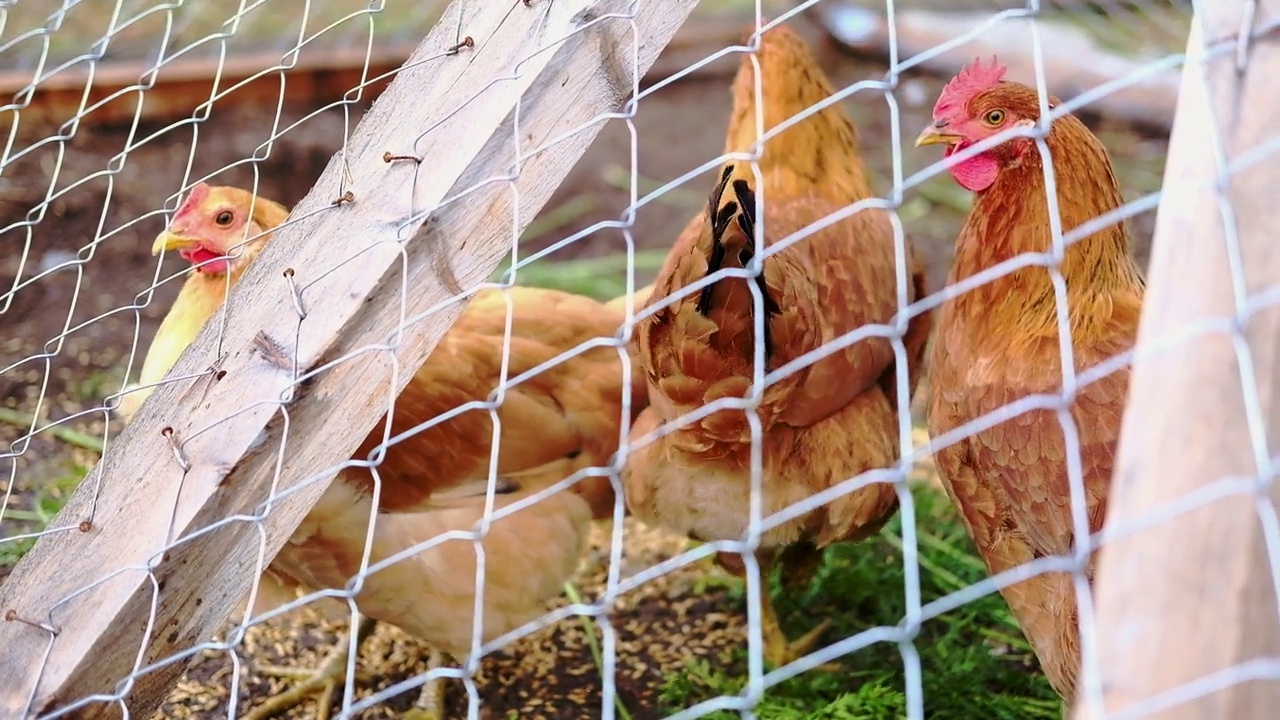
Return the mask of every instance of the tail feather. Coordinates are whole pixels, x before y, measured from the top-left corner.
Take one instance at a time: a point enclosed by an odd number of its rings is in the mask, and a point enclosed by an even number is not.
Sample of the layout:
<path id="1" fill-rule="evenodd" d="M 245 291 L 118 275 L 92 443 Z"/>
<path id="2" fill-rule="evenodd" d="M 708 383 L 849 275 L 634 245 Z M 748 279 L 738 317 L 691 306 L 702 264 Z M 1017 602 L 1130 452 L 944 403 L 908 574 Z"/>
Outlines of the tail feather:
<path id="1" fill-rule="evenodd" d="M 708 258 L 706 278 L 726 267 L 726 261 L 732 261 L 730 267 L 744 268 L 754 258 L 756 251 L 756 196 L 747 180 L 741 178 L 731 180 L 735 199 L 723 202 L 723 194 L 735 171 L 735 165 L 729 164 L 723 170 L 720 181 L 710 197 L 708 208 L 708 221 L 711 225 L 712 247 Z M 766 364 L 772 357 L 772 341 L 769 319 L 781 313 L 781 308 L 769 291 L 762 268 L 754 281 L 762 296 L 765 315 L 762 339 Z M 724 303 L 717 303 L 717 295 L 724 297 L 724 293 L 717 293 L 717 284 L 739 282 L 739 278 L 726 278 L 703 288 L 698 297 L 697 311 L 705 317 L 710 317 L 712 310 Z M 735 221 L 739 233 L 728 235 L 728 230 Z"/>
<path id="2" fill-rule="evenodd" d="M 826 104 L 835 90 L 805 41 L 787 25 L 778 25 L 761 34 L 755 54 L 744 54 L 732 89 L 734 109 L 726 135 L 725 152 L 752 152 L 760 137 L 756 120 L 759 115 L 763 132 L 767 133 L 782 124 L 801 119 L 764 142 L 758 164 L 766 179 L 766 191 L 774 196 L 816 191 L 845 202 L 850 198 L 863 198 L 871 195 L 866 168 L 858 152 L 857 129 L 839 104 Z M 756 96 L 757 64 L 761 97 Z"/>
<path id="3" fill-rule="evenodd" d="M 747 181 L 742 179 L 737 179 L 732 183 L 739 207 L 737 218 L 738 226 L 746 240 L 741 260 L 744 265 L 755 256 L 756 197 Z M 781 313 L 781 308 L 769 292 L 763 271 L 763 260 L 761 271 L 754 279 L 762 297 L 765 316 L 762 325 L 765 363 L 771 360 L 773 348 L 770 319 Z"/>
<path id="4" fill-rule="evenodd" d="M 707 277 L 719 271 L 724 265 L 727 249 L 723 242 L 724 233 L 737 210 L 737 205 L 732 201 L 721 207 L 723 192 L 731 177 L 734 169 L 733 165 L 726 165 L 719 181 L 708 202 L 708 221 L 711 225 L 713 246 L 708 260 Z M 698 312 L 705 317 L 710 313 L 712 298 L 712 286 L 706 286 L 700 293 L 697 305 Z"/>

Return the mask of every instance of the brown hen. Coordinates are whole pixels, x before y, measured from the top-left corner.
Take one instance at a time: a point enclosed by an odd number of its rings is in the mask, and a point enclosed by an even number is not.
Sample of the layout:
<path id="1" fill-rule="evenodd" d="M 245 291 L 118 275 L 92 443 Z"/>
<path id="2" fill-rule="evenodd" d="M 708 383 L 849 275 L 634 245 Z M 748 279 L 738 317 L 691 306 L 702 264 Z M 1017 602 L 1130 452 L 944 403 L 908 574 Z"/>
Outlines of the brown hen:
<path id="1" fill-rule="evenodd" d="M 514 288 L 479 292 L 397 400 L 391 422 L 391 441 L 375 471 L 382 482 L 379 512 L 375 517 L 370 564 L 427 542 L 446 531 L 471 531 L 484 514 L 494 428 L 488 409 L 470 410 L 419 432 L 416 427 L 469 402 L 485 402 L 500 381 L 509 298 L 512 316 L 507 378 L 514 378 L 592 339 L 615 336 L 624 319 L 625 307 L 614 309 L 588 298 L 551 290 Z M 496 412 L 501 422 L 495 507 L 507 507 L 587 467 L 607 466 L 620 441 L 624 401 L 630 400 L 632 417 L 644 407 L 645 387 L 624 378 L 618 350 L 600 346 L 577 354 L 506 389 Z M 120 408 L 127 421 L 175 362 L 288 213 L 282 206 L 238 188 L 196 185 L 168 229 L 157 238 L 153 251 L 177 249 L 198 267 L 166 317 L 144 363 L 143 388 L 127 396 Z M 608 477 L 586 477 L 575 485 L 494 521 L 482 544 L 486 552 L 482 642 L 488 642 L 543 613 L 543 602 L 557 595 L 577 567 L 592 517 L 612 517 L 615 493 Z M 471 541 L 452 540 L 430 547 L 364 579 L 355 603 L 367 618 L 389 621 L 463 661 L 470 653 L 475 590 L 475 552 Z M 374 476 L 367 468 L 344 469 L 265 572 L 255 611 L 260 612 L 290 599 L 296 589 L 341 589 L 358 573 L 371 517 Z M 317 672 L 267 668 L 268 673 L 305 676 L 306 682 L 248 715 L 262 718 L 298 702 L 317 689 L 330 693 L 345 673 L 347 643 L 343 641 Z M 384 426 L 380 423 L 363 443 L 356 457 L 367 458 L 382 444 Z M 423 695 L 437 707 L 438 683 L 430 683 Z M 246 235 L 263 238 L 233 253 Z M 329 707 L 326 699 L 318 709 L 323 718 Z"/>
<path id="2" fill-rule="evenodd" d="M 936 438 L 1031 395 L 1063 393 L 1063 369 L 1057 303 L 1050 273 L 1043 265 L 1011 270 L 941 305 L 938 334 L 931 353 L 929 432 Z M 935 451 L 938 470 L 990 572 L 1000 573 L 1042 557 L 1072 555 L 1075 543 L 1065 435 L 1054 410 L 1032 408 Z M 950 169 L 958 183 L 978 194 L 956 244 L 956 256 L 947 284 L 960 282 L 1023 253 L 1051 253 L 1052 239 L 1043 158 L 1031 138 L 1013 138 Z M 1145 284 L 1128 251 L 1129 239 L 1122 222 L 1115 222 L 1068 245 L 1062 261 L 1074 371 L 1078 374 L 1130 349 L 1134 343 Z M 993 60 L 990 66 L 975 61 L 947 85 L 934 108 L 934 124 L 924 130 L 916 144 L 946 143 L 948 155 L 1012 127 L 1034 127 L 1041 116 L 1036 90 L 1001 78 L 1006 70 Z M 1070 573 L 1044 573 L 1001 590 L 1057 692 L 1071 705 L 1080 664 L 1077 600 Z M 1066 114 L 1053 120 L 1046 142 L 1052 162 L 1063 234 L 1124 204 L 1105 148 L 1079 119 Z M 1076 429 L 1089 531 L 1097 532 L 1102 526 L 1129 377 L 1127 366 L 1078 387 L 1069 407 Z M 1092 583 L 1094 559 L 1082 569 Z"/>
<path id="3" fill-rule="evenodd" d="M 770 372 L 867 324 L 891 324 L 900 307 L 894 233 L 888 213 L 866 207 L 765 258 L 761 278 L 726 277 L 680 300 L 671 300 L 678 291 L 724 268 L 747 268 L 756 254 L 756 178 L 747 162 L 726 164 L 705 214 L 693 218 L 675 243 L 655 283 L 648 305 L 662 307 L 638 324 L 635 338 L 652 402 L 633 427 L 632 442 L 721 398 L 745 398 L 750 392 L 757 345 Z M 906 371 L 908 392 L 915 390 L 931 319 L 924 313 L 912 319 L 906 331 L 907 367 L 897 365 L 891 340 L 869 336 L 774 380 L 764 389 L 758 408 L 763 447 L 763 518 L 871 469 L 892 467 L 900 458 L 897 373 Z M 748 531 L 752 430 L 744 410 L 717 410 L 631 452 L 623 476 L 628 507 L 641 519 L 702 541 L 742 539 Z M 872 195 L 858 151 L 856 129 L 839 107 L 831 105 L 767 140 L 759 164 L 764 200 L 764 234 L 770 245 Z M 753 63 L 744 57 L 733 88 L 734 109 L 727 133 L 725 152 L 749 152 L 757 142 L 756 113 L 761 112 L 766 131 L 826 100 L 833 91 L 802 39 L 781 25 L 762 35 L 758 55 L 764 104 L 756 105 Z M 872 536 L 897 510 L 895 487 L 878 481 L 764 531 L 757 556 L 766 569 L 785 551 L 783 576 L 788 588 L 805 579 L 825 545 Z M 767 660 L 780 666 L 807 652 L 817 642 L 826 622 L 795 643 L 787 641 L 766 592 L 761 607 Z M 905 294 L 908 304 L 923 296 L 923 278 L 912 260 Z M 752 284 L 762 297 L 762 333 L 757 337 Z M 739 573 L 742 566 L 723 554 L 720 560 Z"/>

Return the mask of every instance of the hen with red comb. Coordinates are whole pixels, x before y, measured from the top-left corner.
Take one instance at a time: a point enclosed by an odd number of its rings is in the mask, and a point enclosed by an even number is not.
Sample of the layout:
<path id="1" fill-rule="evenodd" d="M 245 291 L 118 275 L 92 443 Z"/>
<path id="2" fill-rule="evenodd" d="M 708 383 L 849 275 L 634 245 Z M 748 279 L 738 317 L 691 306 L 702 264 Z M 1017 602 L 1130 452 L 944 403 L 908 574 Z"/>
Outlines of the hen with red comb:
<path id="1" fill-rule="evenodd" d="M 289 212 L 276 202 L 235 187 L 224 186 L 214 187 L 202 182 L 192 188 L 183 204 L 178 208 L 166 230 L 157 236 L 152 248 L 152 254 L 175 250 L 202 275 L 221 277 L 232 271 L 238 277 L 265 244 L 266 230 L 284 221 Z"/>
<path id="2" fill-rule="evenodd" d="M 1133 348 L 1145 284 L 1128 251 L 1129 238 L 1123 224 L 1112 224 L 1068 245 L 1058 268 L 1066 285 L 1066 304 L 1060 309 L 1050 269 L 1041 264 L 1005 271 L 977 288 L 946 300 L 940 307 L 936 337 L 930 352 L 931 388 L 928 421 L 930 436 L 939 437 L 975 422 L 1000 421 L 936 452 L 938 472 L 992 575 L 1044 558 L 1073 554 L 1077 516 L 1095 533 L 1102 529 L 1129 374 L 1127 367 L 1078 387 L 1066 405 L 1076 426 L 1070 445 L 1055 410 L 1035 409 L 1012 416 L 1002 408 L 1032 395 L 1062 396 L 1065 372 L 1079 374 Z M 1124 204 L 1105 148 L 1079 119 L 1066 115 L 1054 119 L 1044 141 L 1051 158 L 1057 196 L 1048 196 L 1045 161 L 1033 138 L 1008 133 L 1009 139 L 949 169 L 959 183 L 977 194 L 957 242 L 949 286 L 992 270 L 1021 254 L 1052 252 L 1051 212 L 1057 212 L 1064 234 Z M 1037 90 L 1002 78 L 1006 70 L 993 60 L 988 66 L 975 61 L 946 86 L 934 109 L 934 122 L 923 130 L 916 145 L 945 144 L 949 154 L 1015 127 L 1039 124 L 1041 108 Z M 1073 576 L 1067 573 L 1045 573 L 1001 589 L 1053 687 L 1069 704 L 1073 701 L 1080 662 L 1077 600 Z M 1073 508 L 1067 453 L 1078 457 L 1085 506 Z M 1065 367 L 1059 340 L 1062 328 L 1069 332 L 1073 365 Z M 1095 561 L 1092 557 L 1081 570 L 1092 583 Z"/>

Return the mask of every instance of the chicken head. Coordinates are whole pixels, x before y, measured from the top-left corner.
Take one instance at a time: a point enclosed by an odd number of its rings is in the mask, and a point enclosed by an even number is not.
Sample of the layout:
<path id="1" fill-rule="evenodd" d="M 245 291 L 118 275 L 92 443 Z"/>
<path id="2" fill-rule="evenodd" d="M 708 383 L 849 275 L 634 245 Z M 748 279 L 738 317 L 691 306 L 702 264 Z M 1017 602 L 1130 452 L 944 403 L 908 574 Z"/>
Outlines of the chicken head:
<path id="1" fill-rule="evenodd" d="M 158 235 L 152 247 L 152 254 L 156 255 L 163 251 L 177 251 L 183 259 L 191 263 L 197 272 L 209 276 L 222 276 L 233 270 L 243 271 L 265 245 L 267 229 L 260 220 L 267 204 L 277 205 L 271 201 L 239 188 L 223 186 L 215 187 L 202 182 L 194 186 L 166 229 Z"/>
<path id="2" fill-rule="evenodd" d="M 1035 126 L 1041 116 L 1038 98 L 1027 99 L 1023 94 L 1007 92 L 1003 78 L 1008 70 L 993 57 L 989 65 L 985 65 L 979 59 L 964 68 L 945 86 L 934 107 L 933 122 L 922 131 L 914 144 L 918 147 L 934 144 L 946 144 L 945 157 L 1014 128 Z M 970 191 L 981 192 L 993 185 L 1000 170 L 1021 165 L 1029 154 L 1037 152 L 1035 141 L 1028 136 L 1011 136 L 1007 141 L 953 165 L 949 170 L 958 183 Z M 1050 95 L 1048 102 L 1050 109 L 1061 102 Z"/>

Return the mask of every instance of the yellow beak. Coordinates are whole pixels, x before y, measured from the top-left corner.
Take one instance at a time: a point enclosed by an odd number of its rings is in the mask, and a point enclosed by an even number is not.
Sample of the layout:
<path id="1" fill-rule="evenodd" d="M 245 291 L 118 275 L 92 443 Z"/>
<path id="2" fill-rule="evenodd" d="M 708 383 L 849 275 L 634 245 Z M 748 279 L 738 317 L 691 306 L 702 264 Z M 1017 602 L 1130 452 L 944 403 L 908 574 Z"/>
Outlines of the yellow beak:
<path id="1" fill-rule="evenodd" d="M 940 144 L 950 144 L 959 142 L 962 138 L 959 134 L 944 131 L 936 125 L 929 125 L 920 133 L 915 142 L 915 147 L 922 147 L 927 145 Z"/>
<path id="2" fill-rule="evenodd" d="M 166 229 L 157 236 L 153 244 L 151 251 L 153 255 L 158 255 L 162 251 L 171 251 L 195 247 L 199 245 L 199 241 L 185 236 L 180 233 L 176 233 Z"/>

